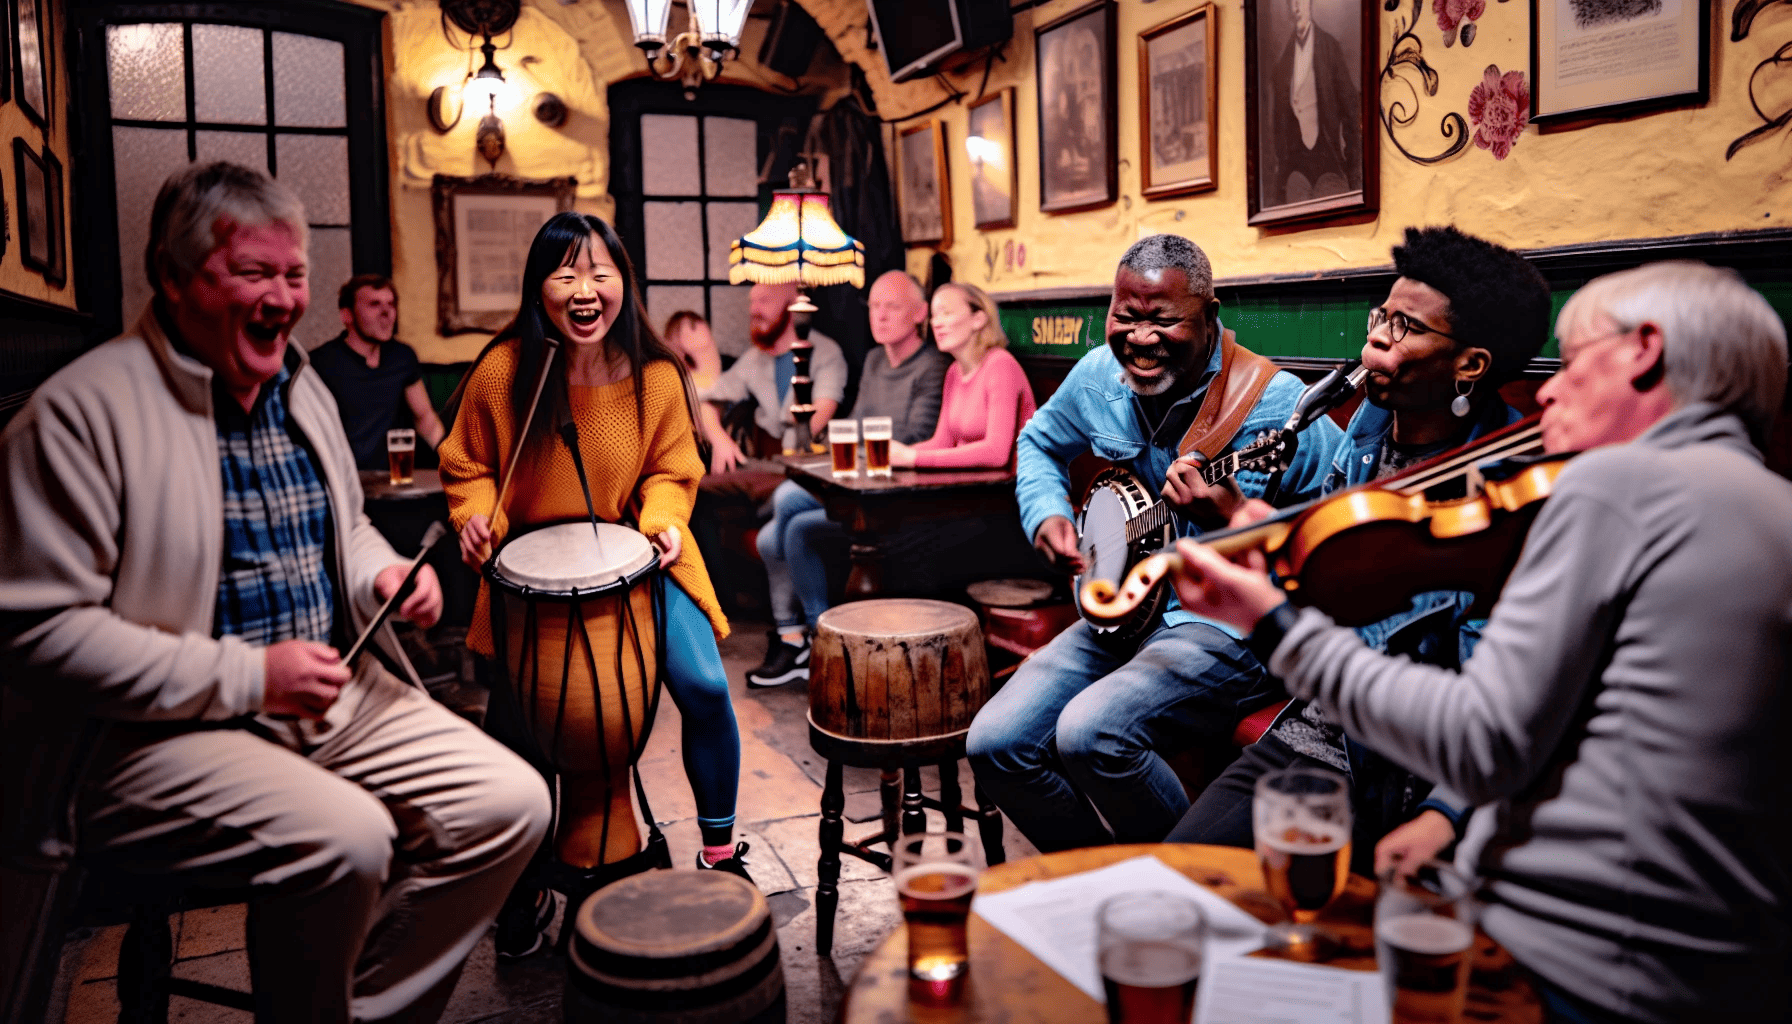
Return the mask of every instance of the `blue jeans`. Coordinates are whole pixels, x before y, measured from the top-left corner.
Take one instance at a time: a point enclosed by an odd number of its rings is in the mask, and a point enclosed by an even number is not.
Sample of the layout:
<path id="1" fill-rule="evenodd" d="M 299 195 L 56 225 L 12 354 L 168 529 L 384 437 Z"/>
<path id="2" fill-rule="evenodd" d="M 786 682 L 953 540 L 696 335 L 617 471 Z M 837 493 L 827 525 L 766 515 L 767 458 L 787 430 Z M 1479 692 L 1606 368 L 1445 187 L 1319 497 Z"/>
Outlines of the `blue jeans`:
<path id="1" fill-rule="evenodd" d="M 1086 623 L 1079 621 L 1033 655 L 977 715 L 967 736 L 967 753 L 981 788 L 1041 851 L 1161 840 L 1190 807 L 1183 785 L 1158 751 L 1174 752 L 1204 743 L 1227 743 L 1236 721 L 1282 694 L 1267 672 L 1239 642 L 1213 626 L 1196 622 L 1158 627 L 1133 650 L 1109 650 Z"/>
<path id="2" fill-rule="evenodd" d="M 840 528 L 829 520 L 819 500 L 788 479 L 772 492 L 773 517 L 757 534 L 756 545 L 766 568 L 775 625 L 783 632 L 815 624 L 821 613 L 828 609 L 826 566 L 817 542 L 822 537 L 841 534 Z"/>

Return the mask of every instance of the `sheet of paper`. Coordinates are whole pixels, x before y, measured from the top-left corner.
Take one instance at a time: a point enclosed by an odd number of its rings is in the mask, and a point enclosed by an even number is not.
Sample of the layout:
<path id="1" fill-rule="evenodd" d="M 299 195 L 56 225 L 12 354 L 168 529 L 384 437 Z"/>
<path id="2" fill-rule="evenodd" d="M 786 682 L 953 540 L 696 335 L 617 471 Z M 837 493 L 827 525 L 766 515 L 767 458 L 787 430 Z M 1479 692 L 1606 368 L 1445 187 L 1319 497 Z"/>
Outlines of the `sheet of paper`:
<path id="1" fill-rule="evenodd" d="M 1378 973 L 1231 955 L 1214 956 L 1210 953 L 1202 967 L 1194 1024 L 1385 1024 L 1389 1019 L 1384 984 Z"/>
<path id="2" fill-rule="evenodd" d="M 1211 890 L 1196 883 L 1149 854 L 1117 863 L 1104 868 L 1066 877 L 1030 883 L 1005 892 L 977 897 L 972 909 L 1096 1001 L 1106 1003 L 1097 962 L 1095 913 L 1099 904 L 1108 897 L 1129 892 L 1157 890 L 1184 894 L 1199 904 L 1208 926 L 1207 958 L 1236 957 L 1262 946 L 1264 927 L 1260 922 Z"/>

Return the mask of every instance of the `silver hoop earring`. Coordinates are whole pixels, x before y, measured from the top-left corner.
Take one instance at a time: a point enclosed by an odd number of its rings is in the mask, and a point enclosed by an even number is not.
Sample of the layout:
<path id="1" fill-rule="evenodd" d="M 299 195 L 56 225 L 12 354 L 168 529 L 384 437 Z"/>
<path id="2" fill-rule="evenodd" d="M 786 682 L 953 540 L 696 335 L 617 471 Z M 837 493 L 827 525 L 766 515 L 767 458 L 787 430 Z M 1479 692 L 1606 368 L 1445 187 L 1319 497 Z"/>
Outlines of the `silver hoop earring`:
<path id="1" fill-rule="evenodd" d="M 1470 380 L 1466 389 L 1462 389 L 1460 380 L 1456 385 L 1457 393 L 1450 405 L 1450 410 L 1453 415 L 1459 418 L 1466 417 L 1469 413 L 1471 407 L 1469 397 L 1473 390 L 1474 381 Z"/>

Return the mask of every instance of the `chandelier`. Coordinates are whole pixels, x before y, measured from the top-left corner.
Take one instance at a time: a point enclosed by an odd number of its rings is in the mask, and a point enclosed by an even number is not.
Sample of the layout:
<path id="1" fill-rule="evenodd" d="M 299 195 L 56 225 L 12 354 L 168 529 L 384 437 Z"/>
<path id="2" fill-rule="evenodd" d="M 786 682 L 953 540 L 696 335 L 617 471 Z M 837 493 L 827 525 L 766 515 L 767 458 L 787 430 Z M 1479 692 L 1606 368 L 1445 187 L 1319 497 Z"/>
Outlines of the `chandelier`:
<path id="1" fill-rule="evenodd" d="M 738 54 L 739 41 L 752 0 L 687 0 L 687 26 L 684 32 L 668 39 L 668 27 L 672 4 L 671 0 L 625 0 L 637 47 L 646 54 L 650 71 L 662 79 L 683 81 L 686 99 L 694 98 L 696 87 L 719 76 L 723 61 Z"/>

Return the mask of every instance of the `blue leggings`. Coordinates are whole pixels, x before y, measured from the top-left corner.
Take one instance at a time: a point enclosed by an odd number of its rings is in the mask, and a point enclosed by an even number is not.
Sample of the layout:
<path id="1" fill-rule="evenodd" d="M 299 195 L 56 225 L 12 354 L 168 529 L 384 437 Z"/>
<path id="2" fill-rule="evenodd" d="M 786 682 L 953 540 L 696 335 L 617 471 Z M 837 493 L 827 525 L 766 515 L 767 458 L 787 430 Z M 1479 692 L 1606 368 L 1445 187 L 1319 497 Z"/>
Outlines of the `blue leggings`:
<path id="1" fill-rule="evenodd" d="M 681 714 L 683 762 L 694 794 L 705 845 L 725 843 L 734 823 L 741 758 L 740 740 L 724 668 L 709 619 L 679 585 L 662 578 L 661 587 L 666 644 L 665 660 L 667 689 Z"/>
<path id="2" fill-rule="evenodd" d="M 775 625 L 782 631 L 814 626 L 821 613 L 828 609 L 827 568 L 818 543 L 823 537 L 844 535 L 840 527 L 829 520 L 820 502 L 800 486 L 788 480 L 780 484 L 773 493 L 773 519 L 758 531 L 756 546 L 767 569 Z"/>

